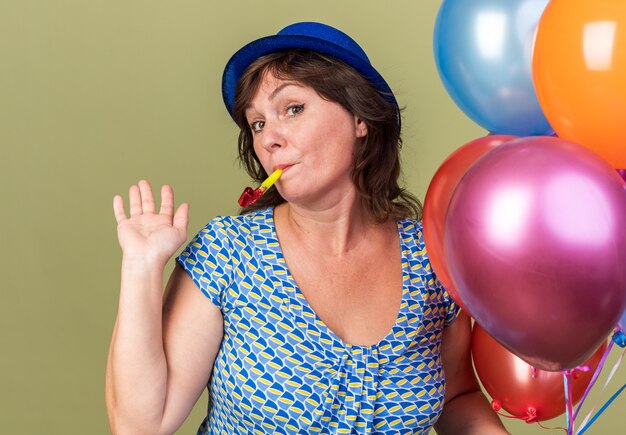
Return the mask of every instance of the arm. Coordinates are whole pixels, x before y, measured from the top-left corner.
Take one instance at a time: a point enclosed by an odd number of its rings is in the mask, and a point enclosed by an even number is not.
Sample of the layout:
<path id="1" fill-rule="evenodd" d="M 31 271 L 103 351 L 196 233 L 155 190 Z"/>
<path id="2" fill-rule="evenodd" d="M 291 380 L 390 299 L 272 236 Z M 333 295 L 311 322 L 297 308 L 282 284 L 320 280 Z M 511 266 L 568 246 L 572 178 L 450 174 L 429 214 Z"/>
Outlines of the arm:
<path id="1" fill-rule="evenodd" d="M 461 312 L 456 320 L 449 326 L 444 329 L 441 352 L 446 380 L 445 402 L 442 414 L 435 426 L 437 434 L 508 434 L 497 415 L 491 408 L 481 391 L 472 369 L 470 354 L 470 319 L 465 313 Z"/>
<path id="2" fill-rule="evenodd" d="M 118 235 L 123 252 L 119 309 L 110 346 L 106 377 L 106 403 L 112 432 L 116 434 L 171 434 L 182 424 L 208 381 L 222 336 L 222 319 L 220 310 L 203 296 L 191 279 L 180 267 L 176 267 L 168 283 L 164 303 L 162 281 L 164 268 L 168 260 L 186 239 L 187 207 L 185 203 L 173 214 L 173 194 L 168 186 L 163 187 L 161 213 L 155 213 L 151 190 L 147 182 L 143 181 L 130 189 L 130 219 L 125 216 L 121 197 L 115 197 L 114 208 L 118 225 Z"/>

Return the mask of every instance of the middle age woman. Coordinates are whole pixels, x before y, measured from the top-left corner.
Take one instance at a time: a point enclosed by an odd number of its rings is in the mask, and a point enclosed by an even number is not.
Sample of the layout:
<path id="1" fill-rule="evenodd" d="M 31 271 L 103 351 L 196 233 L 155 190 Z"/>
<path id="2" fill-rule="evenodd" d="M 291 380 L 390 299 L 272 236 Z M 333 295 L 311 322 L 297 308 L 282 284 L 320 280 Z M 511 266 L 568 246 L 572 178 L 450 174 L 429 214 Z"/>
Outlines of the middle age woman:
<path id="1" fill-rule="evenodd" d="M 117 433 L 173 433 L 187 415 L 209 381 L 209 410 L 197 433 L 219 434 L 248 433 L 428 433 L 433 425 L 440 434 L 507 434 L 479 389 L 469 360 L 470 323 L 437 281 L 429 263 L 422 236 L 418 201 L 399 186 L 400 115 L 395 96 L 357 43 L 338 29 L 319 23 L 296 23 L 269 37 L 254 41 L 237 51 L 225 69 L 223 90 L 226 106 L 240 128 L 239 155 L 250 175 L 260 182 L 277 168 L 283 171 L 275 187 L 241 215 L 215 218 L 188 243 L 169 281 L 162 307 L 160 282 L 165 263 L 185 241 L 188 216 L 185 203 L 174 213 L 173 193 L 168 186 L 163 187 L 161 213 L 157 213 L 150 185 L 143 180 L 130 188 L 130 217 L 126 217 L 121 196 L 114 203 L 123 258 L 120 308 L 111 347 L 107 376 L 107 402 L 112 426 Z"/>

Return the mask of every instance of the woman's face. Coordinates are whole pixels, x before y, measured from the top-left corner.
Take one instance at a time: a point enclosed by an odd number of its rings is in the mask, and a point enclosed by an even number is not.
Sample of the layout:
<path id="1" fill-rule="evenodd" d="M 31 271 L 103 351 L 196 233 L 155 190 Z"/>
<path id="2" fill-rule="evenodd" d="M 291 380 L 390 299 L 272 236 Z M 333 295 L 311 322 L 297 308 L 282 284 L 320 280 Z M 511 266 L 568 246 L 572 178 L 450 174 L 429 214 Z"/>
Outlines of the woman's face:
<path id="1" fill-rule="evenodd" d="M 283 169 L 282 175 L 276 185 L 282 197 L 288 202 L 317 207 L 327 206 L 356 191 L 350 176 L 352 168 L 353 153 L 359 139 L 367 135 L 367 128 L 363 122 L 338 104 L 321 98 L 314 89 L 294 81 L 278 79 L 270 74 L 265 74 L 260 86 L 245 112 L 249 127 L 252 131 L 254 150 L 267 174 L 277 169 Z"/>

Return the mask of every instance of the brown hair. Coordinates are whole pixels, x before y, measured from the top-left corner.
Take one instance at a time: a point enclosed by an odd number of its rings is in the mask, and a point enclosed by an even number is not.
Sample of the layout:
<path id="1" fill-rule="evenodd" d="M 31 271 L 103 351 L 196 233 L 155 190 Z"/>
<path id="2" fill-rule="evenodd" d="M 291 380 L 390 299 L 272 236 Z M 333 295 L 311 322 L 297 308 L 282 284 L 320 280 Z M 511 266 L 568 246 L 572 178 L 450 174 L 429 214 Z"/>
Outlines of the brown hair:
<path id="1" fill-rule="evenodd" d="M 252 133 L 245 115 L 245 110 L 257 91 L 265 74 L 270 73 L 276 78 L 293 80 L 311 87 L 324 99 L 338 103 L 365 123 L 369 131 L 355 151 L 352 179 L 369 214 L 378 222 L 407 217 L 420 218 L 422 206 L 417 198 L 399 186 L 398 181 L 400 174 L 400 151 L 402 143 L 400 135 L 400 114 L 398 109 L 368 82 L 366 78 L 351 67 L 338 59 L 314 51 L 298 49 L 268 54 L 259 58 L 248 67 L 237 84 L 233 113 L 236 122 L 241 129 L 238 140 L 240 161 L 254 181 L 261 182 L 268 176 L 262 167 L 254 151 Z M 276 189 L 271 189 L 253 205 L 240 211 L 243 213 L 270 206 L 275 206 L 285 202 Z"/>

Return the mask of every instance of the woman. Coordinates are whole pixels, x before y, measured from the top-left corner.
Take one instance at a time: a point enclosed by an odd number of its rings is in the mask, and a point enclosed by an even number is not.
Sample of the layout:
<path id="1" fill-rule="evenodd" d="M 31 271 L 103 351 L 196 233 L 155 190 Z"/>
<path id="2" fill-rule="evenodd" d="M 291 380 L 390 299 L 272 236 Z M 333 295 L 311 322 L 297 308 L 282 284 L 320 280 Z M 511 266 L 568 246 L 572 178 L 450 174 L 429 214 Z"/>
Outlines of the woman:
<path id="1" fill-rule="evenodd" d="M 119 312 L 112 339 L 107 371 L 107 404 L 114 433 L 173 433 L 186 417 L 209 381 L 209 413 L 197 433 L 427 433 L 434 424 L 439 433 L 507 433 L 478 389 L 469 358 L 469 321 L 437 283 L 428 263 L 418 222 L 419 202 L 399 187 L 400 112 L 393 93 L 356 43 L 341 31 L 318 23 L 296 23 L 275 35 L 247 44 L 231 58 L 224 73 L 223 94 L 227 109 L 240 127 L 239 155 L 252 177 L 259 181 L 278 168 L 283 173 L 274 188 L 240 216 L 214 218 L 192 241 L 179 258 L 161 303 L 163 266 L 187 238 L 188 206 L 183 203 L 175 213 L 172 188 L 163 186 L 161 210 L 158 214 L 149 184 L 143 180 L 129 189 L 130 217 L 125 216 L 122 197 L 116 196 L 114 206 L 123 258 Z"/>

